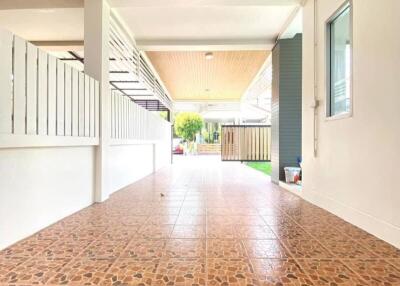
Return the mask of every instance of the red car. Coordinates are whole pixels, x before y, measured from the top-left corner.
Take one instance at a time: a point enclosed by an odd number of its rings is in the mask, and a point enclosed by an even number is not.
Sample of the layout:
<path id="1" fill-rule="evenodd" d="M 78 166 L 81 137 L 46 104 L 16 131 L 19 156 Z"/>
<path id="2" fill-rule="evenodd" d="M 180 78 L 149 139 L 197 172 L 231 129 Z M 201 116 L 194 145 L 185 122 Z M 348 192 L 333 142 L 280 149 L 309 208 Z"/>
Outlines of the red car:
<path id="1" fill-rule="evenodd" d="M 174 138 L 173 141 L 173 145 L 172 150 L 173 154 L 184 154 L 184 149 L 182 144 L 182 140 L 179 138 Z"/>

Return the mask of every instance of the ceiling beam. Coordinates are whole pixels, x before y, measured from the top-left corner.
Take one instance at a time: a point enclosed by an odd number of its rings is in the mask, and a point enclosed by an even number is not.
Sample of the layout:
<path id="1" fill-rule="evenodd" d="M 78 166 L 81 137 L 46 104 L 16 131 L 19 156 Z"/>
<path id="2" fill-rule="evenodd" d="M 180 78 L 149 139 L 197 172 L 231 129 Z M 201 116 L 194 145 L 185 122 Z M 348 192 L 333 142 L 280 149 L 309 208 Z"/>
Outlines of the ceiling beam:
<path id="1" fill-rule="evenodd" d="M 195 6 L 199 7 L 210 6 L 236 6 L 240 7 L 259 6 L 274 6 L 301 5 L 306 0 L 108 0 L 113 8 L 134 7 L 164 7 Z M 0 0 L 0 10 L 23 9 L 46 9 L 69 8 L 83 8 L 84 4 L 84 0 Z"/>
<path id="2" fill-rule="evenodd" d="M 296 5 L 301 4 L 301 0 L 134 0 L 136 1 L 128 0 L 109 0 L 112 7 L 118 8 L 121 7 L 154 7 L 169 6 L 167 7 L 176 6 L 244 6 L 279 6 Z"/>
<path id="3" fill-rule="evenodd" d="M 74 52 L 79 51 L 83 51 L 84 49 L 84 42 L 80 40 L 74 40 L 70 41 L 32 41 L 32 44 L 41 48 L 47 51 L 72 51 Z"/>
<path id="4" fill-rule="evenodd" d="M 180 40 L 143 40 L 137 39 L 137 44 L 140 50 L 145 51 L 208 51 L 251 50 L 271 50 L 275 43 L 275 39 L 267 40 L 258 39 L 240 40 Z"/>
<path id="5" fill-rule="evenodd" d="M 83 8 L 83 0 L 27 0 L 0 0 L 0 10 L 24 9 L 46 9 L 67 8 Z"/>

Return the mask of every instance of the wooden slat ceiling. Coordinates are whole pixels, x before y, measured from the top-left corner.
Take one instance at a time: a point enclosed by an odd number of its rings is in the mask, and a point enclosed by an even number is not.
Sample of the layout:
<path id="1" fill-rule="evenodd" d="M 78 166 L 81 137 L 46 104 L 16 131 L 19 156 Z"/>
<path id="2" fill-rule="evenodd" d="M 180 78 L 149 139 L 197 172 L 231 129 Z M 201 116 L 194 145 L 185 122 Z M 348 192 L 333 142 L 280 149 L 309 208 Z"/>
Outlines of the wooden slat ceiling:
<path id="1" fill-rule="evenodd" d="M 147 52 L 148 56 L 170 93 L 174 100 L 200 101 L 223 100 L 239 100 L 265 61 L 269 53 L 268 51 L 213 51 L 213 59 L 207 60 L 205 57 L 206 52 L 191 51 L 163 52 Z"/>

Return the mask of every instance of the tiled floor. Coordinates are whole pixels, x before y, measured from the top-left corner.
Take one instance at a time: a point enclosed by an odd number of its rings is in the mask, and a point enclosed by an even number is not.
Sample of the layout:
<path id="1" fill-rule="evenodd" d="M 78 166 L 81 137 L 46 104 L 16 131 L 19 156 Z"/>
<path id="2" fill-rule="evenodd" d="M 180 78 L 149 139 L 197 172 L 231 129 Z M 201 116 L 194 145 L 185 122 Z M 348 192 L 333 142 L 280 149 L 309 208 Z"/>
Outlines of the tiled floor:
<path id="1" fill-rule="evenodd" d="M 104 204 L 95 204 L 0 252 L 0 285 L 9 285 L 168 285 L 400 285 L 400 251 L 327 212 L 304 201 L 292 194 L 279 189 L 270 183 L 268 177 L 239 163 L 221 163 L 216 157 L 198 157 L 189 159 L 180 158 L 173 166 L 148 177 L 125 189 L 114 194 Z"/>

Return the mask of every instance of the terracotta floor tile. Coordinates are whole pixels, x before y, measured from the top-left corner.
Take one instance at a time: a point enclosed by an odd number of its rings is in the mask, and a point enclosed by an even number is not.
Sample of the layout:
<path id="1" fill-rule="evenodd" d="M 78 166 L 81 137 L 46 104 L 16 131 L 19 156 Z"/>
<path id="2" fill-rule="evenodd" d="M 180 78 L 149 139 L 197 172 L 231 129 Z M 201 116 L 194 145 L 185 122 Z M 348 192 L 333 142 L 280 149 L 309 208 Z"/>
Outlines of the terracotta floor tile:
<path id="1" fill-rule="evenodd" d="M 356 240 L 361 239 L 376 239 L 376 237 L 357 227 L 346 222 L 341 221 L 343 222 L 341 223 L 334 224 L 334 227 L 338 229 L 340 231 L 345 234 L 350 238 Z"/>
<path id="2" fill-rule="evenodd" d="M 205 258 L 169 258 L 167 259 L 161 259 L 159 264 L 157 268 L 157 272 L 155 280 L 154 285 L 176 285 L 180 286 L 193 285 L 206 285 L 206 275 Z"/>
<path id="3" fill-rule="evenodd" d="M 184 208 L 180 209 L 179 215 L 206 215 L 206 208 L 204 207 L 197 207 L 199 208 L 191 207 L 186 207 L 188 208 Z"/>
<path id="4" fill-rule="evenodd" d="M 65 285 L 99 285 L 104 278 L 105 280 L 106 273 L 114 262 L 114 260 L 110 259 L 91 259 L 79 258 L 74 260 L 69 263 L 63 268 L 56 273 L 48 282 L 48 284 Z"/>
<path id="5" fill-rule="evenodd" d="M 313 285 L 310 279 L 304 271 L 300 267 L 295 260 L 291 259 L 251 259 L 255 274 L 261 286 L 262 285 L 298 285 L 300 286 Z"/>
<path id="6" fill-rule="evenodd" d="M 42 256 L 56 258 L 69 258 L 78 256 L 85 248 L 89 246 L 89 244 L 93 241 L 86 240 L 82 241 L 78 241 L 73 239 L 64 239 L 57 241 L 51 245 L 42 252 L 37 255 Z"/>
<path id="7" fill-rule="evenodd" d="M 94 240 L 96 239 L 104 233 L 106 232 L 107 228 L 108 227 L 101 227 L 84 226 L 84 227 L 75 229 L 65 238 L 69 239 L 80 240 L 80 241 L 89 240 Z"/>
<path id="8" fill-rule="evenodd" d="M 204 215 L 179 215 L 176 222 L 177 225 L 205 225 L 206 221 L 206 216 Z"/>
<path id="9" fill-rule="evenodd" d="M 62 269 L 71 259 L 67 258 L 53 258 L 39 257 L 35 257 L 19 265 L 14 268 L 8 273 L 1 277 L 0 283 L 15 284 L 33 285 L 34 284 L 45 284 L 48 280 Z"/>
<path id="10" fill-rule="evenodd" d="M 388 259 L 385 261 L 387 261 L 391 264 L 395 266 L 399 271 L 400 269 L 400 259 Z"/>
<path id="11" fill-rule="evenodd" d="M 219 226 L 230 225 L 234 225 L 234 220 L 233 216 L 219 215 L 212 214 L 207 216 L 207 225 L 215 225 Z"/>
<path id="12" fill-rule="evenodd" d="M 366 259 L 371 258 L 376 258 L 377 256 L 367 249 L 353 240 L 343 240 L 333 239 L 335 240 L 327 239 L 329 240 L 320 241 L 335 257 L 340 258 L 362 258 Z"/>
<path id="13" fill-rule="evenodd" d="M 207 261 L 207 285 L 259 285 L 258 280 L 254 272 L 249 260 L 246 258 L 227 259 L 215 258 L 208 258 Z"/>
<path id="14" fill-rule="evenodd" d="M 147 224 L 164 225 L 174 225 L 178 217 L 177 215 L 153 215 L 152 217 L 151 215 L 145 223 Z"/>
<path id="15" fill-rule="evenodd" d="M 206 254 L 206 241 L 203 239 L 171 239 L 166 242 L 165 252 L 167 257 L 176 258 L 204 258 Z"/>
<path id="16" fill-rule="evenodd" d="M 2 277 L 12 270 L 14 268 L 23 263 L 29 259 L 29 257 L 15 257 L 17 258 L 9 257 L 1 257 L 0 255 L 0 282 L 2 279 Z"/>
<path id="17" fill-rule="evenodd" d="M 261 226 L 265 226 L 266 224 L 262 217 L 257 215 L 233 215 L 235 216 L 231 216 L 232 221 L 234 225 L 246 225 Z"/>
<path id="18" fill-rule="evenodd" d="M 0 252 L 0 256 L 19 257 L 31 257 L 41 252 L 55 242 L 54 240 L 38 240 L 33 237 L 31 237 L 11 246 L 1 251 Z"/>
<path id="19" fill-rule="evenodd" d="M 274 239 L 277 237 L 276 236 L 271 229 L 267 226 L 246 226 L 240 225 L 242 226 L 236 226 L 235 230 L 236 230 L 237 234 L 240 238 L 247 239 Z"/>
<path id="20" fill-rule="evenodd" d="M 242 241 L 234 239 L 207 239 L 207 258 L 240 258 L 247 257 L 247 254 L 243 245 Z"/>
<path id="21" fill-rule="evenodd" d="M 120 257 L 127 258 L 137 258 L 141 259 L 148 258 L 146 259 L 155 258 L 159 258 L 166 254 L 165 253 L 166 239 L 149 239 L 135 238 L 126 247 Z"/>
<path id="22" fill-rule="evenodd" d="M 73 231 L 76 227 L 64 227 L 60 225 L 56 225 L 58 226 L 51 226 L 47 228 L 46 228 L 33 236 L 35 238 L 39 240 L 53 240 L 53 241 L 70 236 Z"/>
<path id="23" fill-rule="evenodd" d="M 250 258 L 270 258 L 285 259 L 290 257 L 290 254 L 279 240 L 272 239 L 270 240 L 243 240 L 244 245 L 246 249 L 247 253 Z"/>
<path id="24" fill-rule="evenodd" d="M 400 270 L 390 265 L 384 260 L 355 260 L 342 260 L 346 265 L 355 272 L 369 285 L 400 285 Z"/>
<path id="25" fill-rule="evenodd" d="M 230 239 L 239 238 L 239 237 L 236 232 L 235 227 L 231 225 L 223 225 L 221 226 L 217 225 L 213 225 L 207 224 L 207 228 L 206 232 L 207 238 L 211 238 Z"/>
<path id="26" fill-rule="evenodd" d="M 250 216 L 255 216 L 259 215 L 259 214 L 258 210 L 252 207 L 233 207 L 232 210 L 231 209 L 233 215 Z"/>
<path id="27" fill-rule="evenodd" d="M 118 240 L 126 240 L 128 241 L 132 239 L 136 234 L 139 229 L 139 226 L 120 226 L 114 227 L 116 226 L 112 227 L 109 227 L 99 238 L 99 239 Z"/>
<path id="28" fill-rule="evenodd" d="M 153 214 L 156 215 L 156 214 L 161 215 L 179 215 L 180 213 L 181 208 L 179 207 L 163 207 L 165 208 L 160 208 L 154 209 Z"/>
<path id="29" fill-rule="evenodd" d="M 258 213 L 263 216 L 277 216 L 284 215 L 284 212 L 274 207 L 265 207 L 261 208 L 257 208 Z"/>
<path id="30" fill-rule="evenodd" d="M 171 238 L 205 238 L 205 226 L 201 225 L 175 225 L 171 235 Z"/>
<path id="31" fill-rule="evenodd" d="M 265 223 L 270 226 L 292 226 L 297 224 L 288 216 L 284 215 L 282 215 L 276 216 L 272 215 L 263 215 L 262 217 Z"/>
<path id="32" fill-rule="evenodd" d="M 303 229 L 307 232 L 315 239 L 320 241 L 329 240 L 346 240 L 350 238 L 347 235 L 343 233 L 339 230 L 331 227 L 332 226 L 322 226 L 324 227 L 317 225 L 305 225 L 304 224 Z"/>
<path id="33" fill-rule="evenodd" d="M 233 210 L 230 209 L 232 208 L 226 207 L 219 207 L 214 208 L 210 207 L 207 210 L 207 215 L 233 215 L 235 214 Z"/>
<path id="34" fill-rule="evenodd" d="M 174 227 L 174 225 L 153 225 L 149 224 L 151 225 L 143 225 L 138 231 L 137 235 L 141 238 L 156 239 L 160 239 L 169 238 Z"/>
<path id="35" fill-rule="evenodd" d="M 141 225 L 145 224 L 149 217 L 150 216 L 144 215 L 132 215 L 130 216 L 125 216 L 121 218 L 121 223 L 126 226 L 141 226 Z"/>
<path id="36" fill-rule="evenodd" d="M 278 238 L 281 239 L 292 239 L 307 240 L 311 239 L 311 236 L 302 228 L 298 226 L 294 225 L 289 226 L 285 225 L 285 226 L 280 225 L 276 225 L 274 226 L 270 226 L 273 231 Z"/>
<path id="37" fill-rule="evenodd" d="M 126 247 L 129 241 L 123 240 L 109 240 L 105 239 L 103 240 L 98 240 L 93 242 L 85 248 L 83 252 L 78 256 L 82 257 L 99 259 L 112 258 L 116 258 L 120 256 Z"/>
<path id="38" fill-rule="evenodd" d="M 388 243 L 385 242 L 381 240 L 375 239 L 371 239 L 373 240 L 359 240 L 358 242 L 376 255 L 381 258 L 391 258 L 400 259 L 400 249 L 398 249 Z"/>
<path id="39" fill-rule="evenodd" d="M 299 240 L 294 239 L 290 240 L 282 240 L 283 244 L 294 258 L 333 258 L 332 254 L 330 254 L 328 250 L 323 247 L 318 241 L 314 240 Z"/>
<path id="40" fill-rule="evenodd" d="M 100 285 L 122 285 L 126 286 L 149 285 L 155 285 L 156 277 L 156 272 L 159 265 L 159 259 L 133 259 L 121 258 L 116 261 L 111 267 L 105 275 L 105 279 L 101 281 Z"/>
<path id="41" fill-rule="evenodd" d="M 326 260 L 304 259 L 297 260 L 298 261 L 303 270 L 308 274 L 312 281 L 316 285 L 344 285 L 353 286 L 370 285 L 363 281 L 360 276 L 355 273 L 338 260 Z"/>

